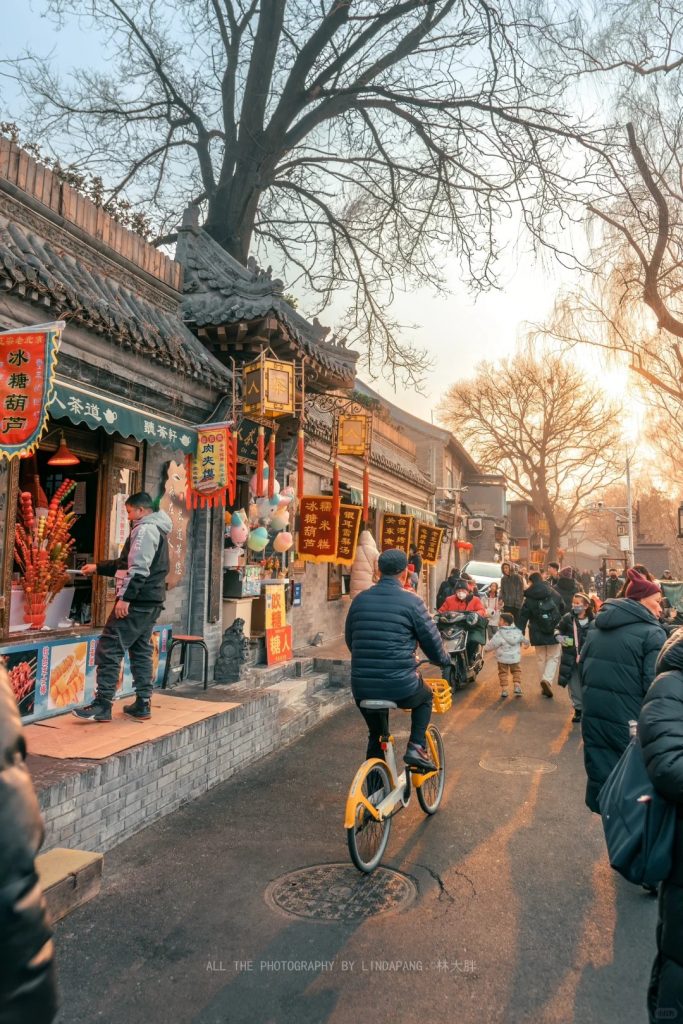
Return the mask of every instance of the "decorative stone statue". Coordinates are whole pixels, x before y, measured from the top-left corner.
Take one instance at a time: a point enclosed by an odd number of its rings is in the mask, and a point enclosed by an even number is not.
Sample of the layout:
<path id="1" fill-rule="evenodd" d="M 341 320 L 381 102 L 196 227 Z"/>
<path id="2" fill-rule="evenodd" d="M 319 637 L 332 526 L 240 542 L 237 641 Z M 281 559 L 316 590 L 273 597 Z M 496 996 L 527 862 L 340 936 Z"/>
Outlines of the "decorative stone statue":
<path id="1" fill-rule="evenodd" d="M 240 680 L 241 666 L 246 660 L 249 643 L 243 633 L 244 619 L 236 618 L 230 627 L 225 630 L 218 657 L 214 669 L 214 682 L 232 683 Z"/>

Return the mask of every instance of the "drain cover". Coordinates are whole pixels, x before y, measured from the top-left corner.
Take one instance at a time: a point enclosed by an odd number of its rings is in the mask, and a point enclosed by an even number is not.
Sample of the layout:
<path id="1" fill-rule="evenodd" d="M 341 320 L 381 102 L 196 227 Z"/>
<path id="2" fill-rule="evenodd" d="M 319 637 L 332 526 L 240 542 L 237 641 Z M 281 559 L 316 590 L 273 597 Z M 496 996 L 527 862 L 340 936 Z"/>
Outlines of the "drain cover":
<path id="1" fill-rule="evenodd" d="M 542 759 L 524 755 L 513 755 L 509 756 L 496 756 L 483 759 L 479 762 L 479 766 L 488 771 L 506 774 L 518 774 L 549 773 L 557 770 L 557 765 L 551 762 Z"/>
<path id="2" fill-rule="evenodd" d="M 301 869 L 274 880 L 266 889 L 265 898 L 269 905 L 296 917 L 342 922 L 356 921 L 386 912 L 403 910 L 416 899 L 418 891 L 414 882 L 404 874 L 379 866 L 371 875 L 364 875 L 348 864 L 326 864 Z"/>

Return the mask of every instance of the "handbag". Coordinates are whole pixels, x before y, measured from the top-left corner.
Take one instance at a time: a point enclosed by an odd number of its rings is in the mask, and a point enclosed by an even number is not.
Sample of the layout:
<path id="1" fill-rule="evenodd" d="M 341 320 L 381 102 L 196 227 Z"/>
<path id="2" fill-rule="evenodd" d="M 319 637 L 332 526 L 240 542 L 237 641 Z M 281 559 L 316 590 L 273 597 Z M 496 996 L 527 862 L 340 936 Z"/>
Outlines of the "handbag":
<path id="1" fill-rule="evenodd" d="M 598 802 L 611 866 L 631 883 L 648 886 L 655 886 L 667 878 L 672 870 L 674 837 L 676 822 L 676 807 L 657 793 L 647 772 L 640 742 L 636 733 L 631 739 L 623 754 L 599 792 Z"/>

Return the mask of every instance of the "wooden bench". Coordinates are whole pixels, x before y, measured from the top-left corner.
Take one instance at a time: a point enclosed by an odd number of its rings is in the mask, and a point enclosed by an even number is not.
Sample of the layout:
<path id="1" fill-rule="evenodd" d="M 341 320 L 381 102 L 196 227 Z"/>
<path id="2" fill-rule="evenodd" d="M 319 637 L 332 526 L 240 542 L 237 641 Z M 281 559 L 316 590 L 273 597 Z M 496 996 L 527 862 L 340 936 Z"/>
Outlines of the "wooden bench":
<path id="1" fill-rule="evenodd" d="M 83 904 L 98 895 L 101 887 L 103 860 L 103 854 L 63 848 L 56 848 L 36 857 L 36 868 L 46 899 L 50 920 L 55 923 Z"/>

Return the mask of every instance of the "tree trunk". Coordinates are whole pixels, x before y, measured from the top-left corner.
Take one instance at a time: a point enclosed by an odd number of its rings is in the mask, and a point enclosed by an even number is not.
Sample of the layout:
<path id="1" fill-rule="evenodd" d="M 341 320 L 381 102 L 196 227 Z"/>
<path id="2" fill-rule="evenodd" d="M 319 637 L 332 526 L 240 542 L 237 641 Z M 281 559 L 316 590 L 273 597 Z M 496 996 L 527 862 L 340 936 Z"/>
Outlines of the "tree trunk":
<path id="1" fill-rule="evenodd" d="M 548 561 L 558 561 L 557 553 L 559 549 L 561 536 L 557 523 L 552 515 L 546 514 L 549 528 L 549 540 Z"/>

